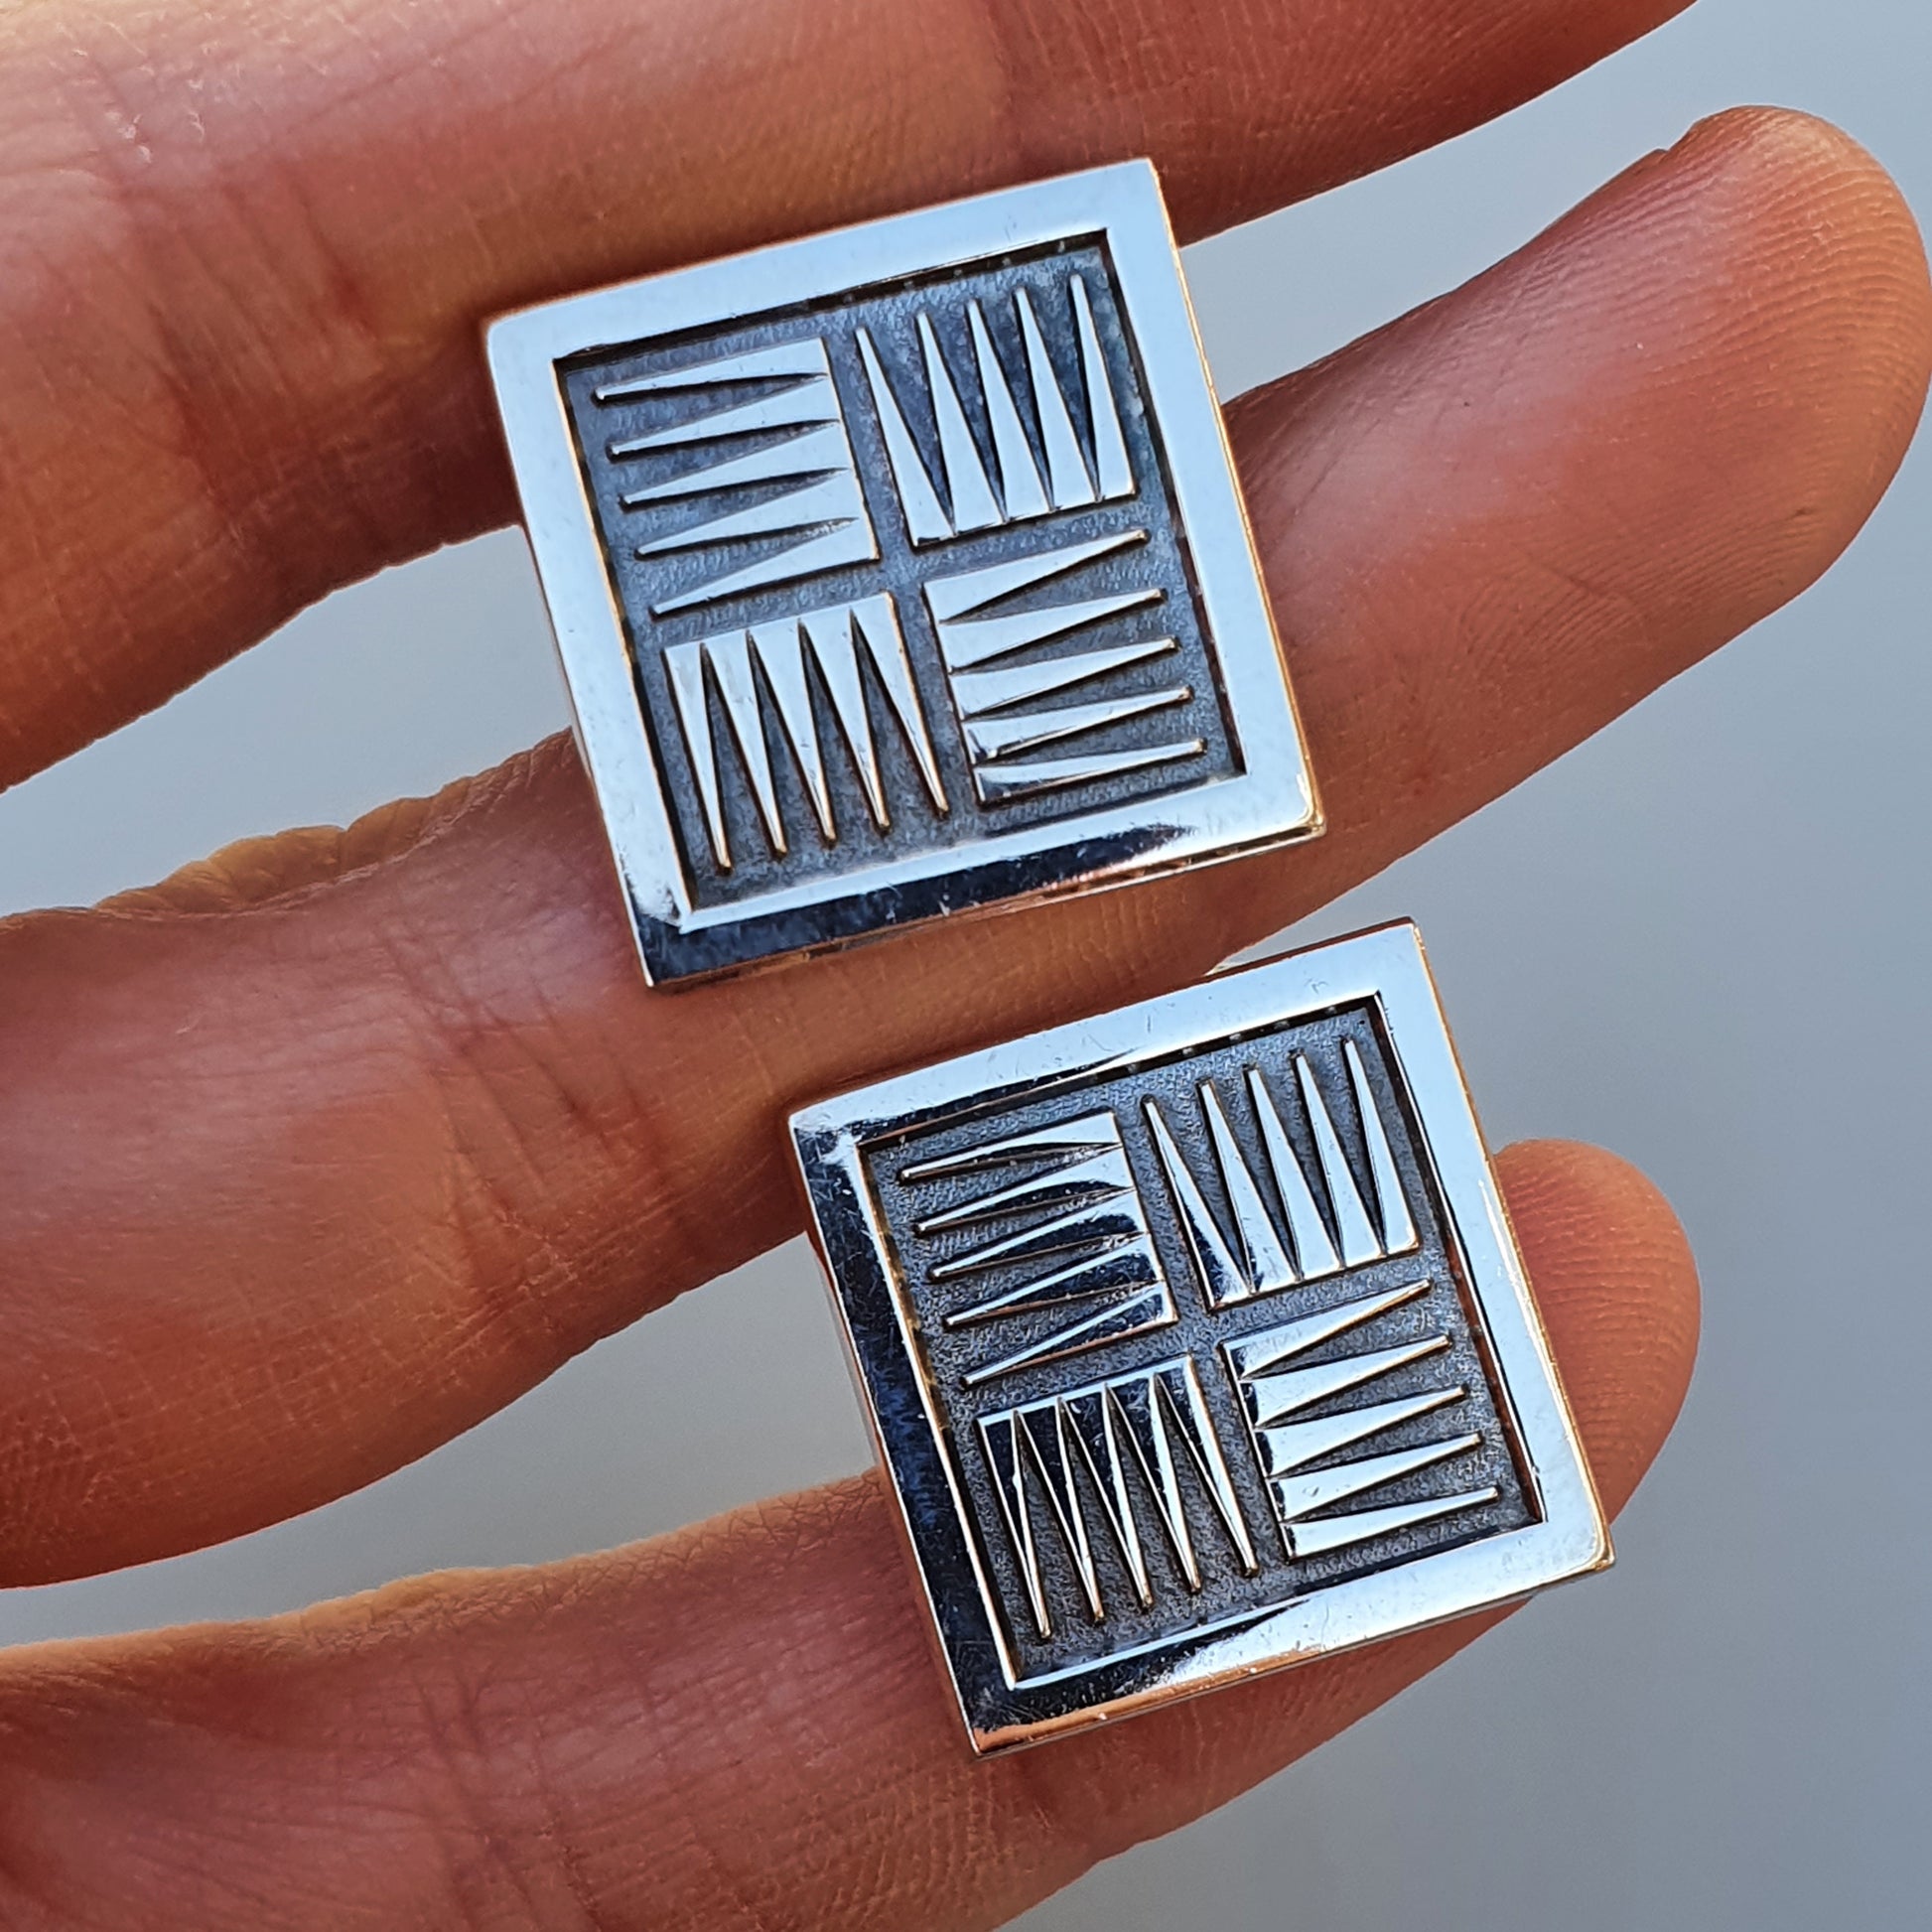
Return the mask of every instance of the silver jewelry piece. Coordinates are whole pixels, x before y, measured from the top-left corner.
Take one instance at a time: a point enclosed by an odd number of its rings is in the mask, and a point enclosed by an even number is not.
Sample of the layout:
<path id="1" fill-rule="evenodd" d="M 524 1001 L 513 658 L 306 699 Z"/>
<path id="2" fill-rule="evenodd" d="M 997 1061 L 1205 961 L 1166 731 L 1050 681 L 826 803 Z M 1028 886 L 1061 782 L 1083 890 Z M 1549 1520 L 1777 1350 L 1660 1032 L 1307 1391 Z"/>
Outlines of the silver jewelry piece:
<path id="1" fill-rule="evenodd" d="M 1264 849 L 1319 831 L 1318 809 L 1223 434 L 1153 169 L 1135 162 L 907 214 L 525 310 L 491 325 L 488 355 L 533 548 L 647 977 L 668 985 L 948 913 L 1123 881 Z"/>
<path id="2" fill-rule="evenodd" d="M 1414 927 L 1402 923 L 1224 976 L 1172 996 L 960 1057 L 802 1110 L 790 1122 L 814 1222 L 871 1419 L 974 1748 L 1017 1745 L 1487 1606 L 1607 1566 L 1611 1546 Z"/>

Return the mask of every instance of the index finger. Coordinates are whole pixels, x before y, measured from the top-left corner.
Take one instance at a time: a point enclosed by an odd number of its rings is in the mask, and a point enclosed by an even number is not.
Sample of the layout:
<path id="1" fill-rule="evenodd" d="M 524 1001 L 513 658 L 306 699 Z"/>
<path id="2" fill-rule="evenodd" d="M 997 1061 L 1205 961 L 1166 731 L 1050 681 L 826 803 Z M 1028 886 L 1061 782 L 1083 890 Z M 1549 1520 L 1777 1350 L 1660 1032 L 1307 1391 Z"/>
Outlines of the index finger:
<path id="1" fill-rule="evenodd" d="M 525 300 L 1097 159 L 1150 152 L 1162 166 L 1183 234 L 1232 222 L 1454 133 L 1538 91 L 1680 9 L 1679 0 L 439 0 L 403 8 L 367 0 L 252 0 L 212 13 L 198 0 L 39 0 L 0 25 L 0 784 L 13 782 L 161 701 L 340 583 L 510 516 L 510 490 L 483 390 L 478 319 Z"/>

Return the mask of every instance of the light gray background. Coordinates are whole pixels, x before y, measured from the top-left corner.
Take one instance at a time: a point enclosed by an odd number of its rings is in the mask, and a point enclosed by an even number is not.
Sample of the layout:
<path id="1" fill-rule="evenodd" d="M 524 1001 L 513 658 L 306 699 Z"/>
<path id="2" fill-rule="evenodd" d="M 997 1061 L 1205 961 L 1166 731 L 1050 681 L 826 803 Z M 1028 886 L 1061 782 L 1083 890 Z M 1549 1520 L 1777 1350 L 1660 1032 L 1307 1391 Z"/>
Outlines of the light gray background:
<path id="1" fill-rule="evenodd" d="M 1380 1715 L 1216 1818 L 1105 1867 L 1026 1921 L 1032 1932 L 1191 1927 L 1260 1932 L 1895 1928 L 1926 1923 L 1921 1868 L 1932 1784 L 1932 1562 L 1922 1456 L 1932 1305 L 1918 1234 L 1928 1157 L 1924 780 L 1932 458 L 1922 449 L 1855 551 L 1822 588 L 1524 788 L 1324 913 L 1307 937 L 1406 912 L 1422 921 L 1490 1133 L 1596 1138 L 1642 1163 L 1670 1193 L 1694 1233 L 1707 1282 L 1707 1342 L 1684 1423 L 1620 1528 L 1617 1571 L 1539 1604 Z M 354 1497 L 234 1545 L 126 1575 L 0 1597 L 0 1640 L 278 1609 L 436 1565 L 541 1559 L 619 1542 L 860 1465 L 867 1453 L 813 1266 L 793 1245 L 605 1344 L 473 1435 Z M 563 708 L 521 540 L 498 534 L 342 595 L 163 711 L 0 800 L 0 907 L 84 899 L 156 876 L 231 837 L 292 822 L 335 820 L 493 760 L 560 724 Z M 1805 105 L 1851 127 L 1932 210 L 1932 11 L 1920 0 L 1710 0 L 1690 17 L 1508 120 L 1371 181 L 1193 250 L 1188 265 L 1225 394 L 1292 367 L 1481 268 L 1620 167 L 1709 111 L 1746 99 Z M 752 1435 L 730 1423 L 749 1404 L 768 1425 Z"/>

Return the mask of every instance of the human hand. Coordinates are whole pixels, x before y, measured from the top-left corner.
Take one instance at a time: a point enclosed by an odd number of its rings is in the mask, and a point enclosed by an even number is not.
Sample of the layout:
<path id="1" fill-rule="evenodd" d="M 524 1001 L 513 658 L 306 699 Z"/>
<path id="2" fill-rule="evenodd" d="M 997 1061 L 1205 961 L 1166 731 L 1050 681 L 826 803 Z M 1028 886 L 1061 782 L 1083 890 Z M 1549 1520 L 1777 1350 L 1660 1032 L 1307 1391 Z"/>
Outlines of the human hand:
<path id="1" fill-rule="evenodd" d="M 1236 445 L 1334 828 L 1319 847 L 667 998 L 639 987 L 584 781 L 561 745 L 423 806 L 237 849 L 143 896 L 0 929 L 4 1451 L 0 1576 L 30 1583 L 195 1548 L 339 1495 L 471 1425 L 597 1337 L 792 1231 L 798 1214 L 777 1126 L 786 1105 L 887 1069 L 1177 983 L 1329 897 L 1521 777 L 1803 586 L 1853 533 L 1895 464 L 1918 408 L 1932 329 L 1914 230 L 1880 175 L 1840 136 L 1788 115 L 1738 115 L 1648 161 L 1488 278 L 1233 411 Z M 107 13 L 42 0 L 0 26 L 0 746 L 15 778 L 139 712 L 338 582 L 508 514 L 474 324 L 506 305 L 1022 176 L 1150 151 L 1185 232 L 1201 233 L 1444 136 L 1554 80 L 1671 8 L 1292 0 L 1273 7 L 682 6 L 257 5 L 215 22 L 178 0 Z M 864 1480 L 552 1571 L 436 1580 L 273 1624 L 26 1652 L 0 1673 L 0 1920 L 11 1926 L 970 1925 L 1006 1916 L 1124 1843 L 1194 1816 L 1345 1724 L 1474 1633 L 1464 1623 L 997 1764 L 966 1759 L 877 1487 Z M 1625 1495 L 1674 1414 L 1692 1351 L 1694 1281 L 1668 1211 L 1627 1169 L 1578 1148 L 1505 1155 L 1513 1210 L 1608 1501 Z"/>

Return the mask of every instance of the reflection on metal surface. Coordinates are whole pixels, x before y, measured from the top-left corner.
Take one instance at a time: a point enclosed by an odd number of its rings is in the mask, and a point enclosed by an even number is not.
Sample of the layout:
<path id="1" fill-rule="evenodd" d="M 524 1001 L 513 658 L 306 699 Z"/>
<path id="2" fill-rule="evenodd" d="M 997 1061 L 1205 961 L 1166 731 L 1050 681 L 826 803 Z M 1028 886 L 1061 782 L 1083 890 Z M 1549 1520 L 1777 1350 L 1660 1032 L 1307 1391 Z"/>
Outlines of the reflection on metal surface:
<path id="1" fill-rule="evenodd" d="M 1154 175 L 1138 163 L 935 208 L 572 299 L 503 319 L 490 330 L 491 365 L 537 561 L 646 974 L 667 984 L 712 975 L 908 923 L 1233 857 L 1318 832 L 1313 787 Z M 894 643 L 883 649 L 863 614 L 892 612 Z M 853 631 L 817 629 L 855 613 Z"/>
<path id="2" fill-rule="evenodd" d="M 1394 927 L 890 1081 L 795 1115 L 793 1135 L 863 1387 L 969 1727 L 980 1749 L 1018 1743 L 1509 1597 L 1605 1564 L 1608 1545 L 1413 931 Z"/>

